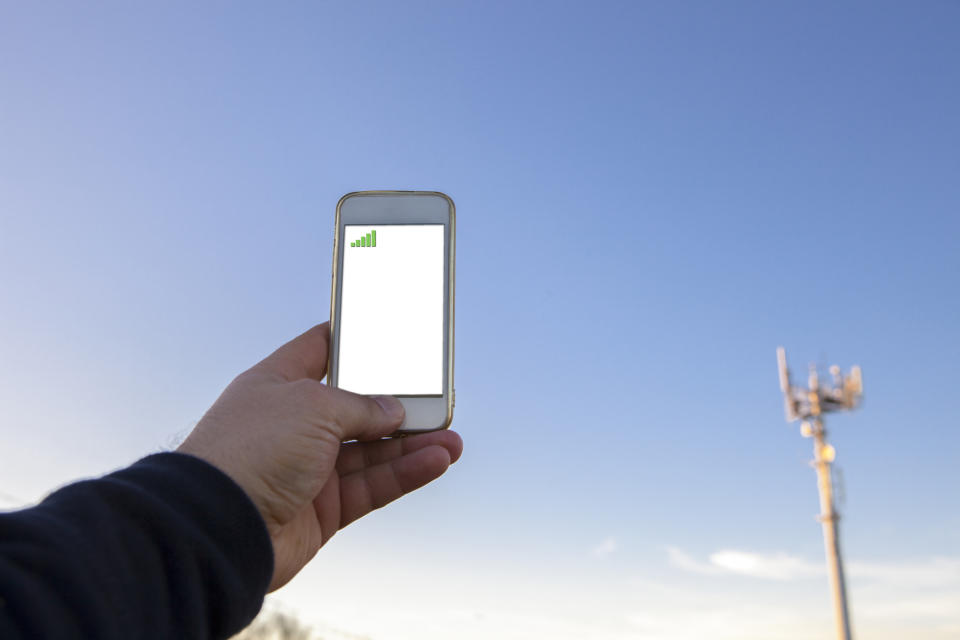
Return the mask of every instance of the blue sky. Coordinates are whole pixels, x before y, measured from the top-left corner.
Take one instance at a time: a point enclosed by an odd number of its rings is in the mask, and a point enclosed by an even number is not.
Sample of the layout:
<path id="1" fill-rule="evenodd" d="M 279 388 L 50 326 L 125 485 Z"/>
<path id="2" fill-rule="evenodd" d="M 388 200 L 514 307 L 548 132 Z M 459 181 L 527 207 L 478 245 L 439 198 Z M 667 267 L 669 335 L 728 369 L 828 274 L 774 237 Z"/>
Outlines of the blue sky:
<path id="1" fill-rule="evenodd" d="M 954 396 L 960 314 L 960 82 L 959 5 L 935 1 L 832 3 L 375 3 L 14 5 L 0 7 L 0 483 L 8 506 L 37 499 L 59 484 L 128 463 L 185 435 L 229 380 L 289 337 L 327 318 L 334 206 L 343 192 L 380 188 L 438 189 L 452 195 L 458 206 L 456 425 L 467 447 L 447 478 L 341 533 L 275 601 L 326 627 L 386 639 L 456 637 L 803 638 L 828 635 L 831 626 L 809 442 L 783 420 L 774 349 L 783 343 L 798 377 L 810 362 L 863 365 L 867 393 L 863 410 L 828 421 L 847 489 L 841 535 L 850 565 L 854 628 L 872 638 L 947 638 L 960 633 L 960 445 Z"/>

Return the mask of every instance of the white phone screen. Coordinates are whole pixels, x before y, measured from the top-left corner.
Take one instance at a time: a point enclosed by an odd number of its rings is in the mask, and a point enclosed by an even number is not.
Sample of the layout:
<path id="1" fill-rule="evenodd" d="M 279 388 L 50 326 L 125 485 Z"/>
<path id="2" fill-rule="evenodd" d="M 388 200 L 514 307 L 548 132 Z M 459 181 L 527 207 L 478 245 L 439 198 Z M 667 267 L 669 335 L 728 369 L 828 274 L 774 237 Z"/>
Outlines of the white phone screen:
<path id="1" fill-rule="evenodd" d="M 339 344 L 337 386 L 359 394 L 438 396 L 443 394 L 444 224 L 378 225 L 345 225 L 341 279 Z"/>

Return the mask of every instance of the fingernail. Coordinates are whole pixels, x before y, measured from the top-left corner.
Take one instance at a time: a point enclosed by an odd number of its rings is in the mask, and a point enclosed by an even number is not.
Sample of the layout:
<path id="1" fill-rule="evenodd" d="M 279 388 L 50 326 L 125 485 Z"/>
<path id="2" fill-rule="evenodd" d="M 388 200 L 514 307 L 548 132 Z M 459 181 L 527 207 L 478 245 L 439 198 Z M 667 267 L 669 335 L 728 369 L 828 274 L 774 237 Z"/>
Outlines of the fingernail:
<path id="1" fill-rule="evenodd" d="M 402 403 L 392 396 L 373 396 L 373 398 L 380 406 L 388 416 L 395 420 L 398 420 L 402 418 L 404 414 L 404 409 Z"/>

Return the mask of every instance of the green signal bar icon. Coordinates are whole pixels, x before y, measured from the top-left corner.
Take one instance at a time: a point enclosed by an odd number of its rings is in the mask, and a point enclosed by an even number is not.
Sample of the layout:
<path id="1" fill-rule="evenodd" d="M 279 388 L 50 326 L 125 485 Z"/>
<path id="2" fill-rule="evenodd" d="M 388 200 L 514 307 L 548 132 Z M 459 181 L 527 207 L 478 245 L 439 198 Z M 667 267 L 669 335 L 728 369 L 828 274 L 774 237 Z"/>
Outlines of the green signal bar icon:
<path id="1" fill-rule="evenodd" d="M 376 247 L 376 230 L 372 230 L 354 242 L 351 242 L 350 247 Z"/>

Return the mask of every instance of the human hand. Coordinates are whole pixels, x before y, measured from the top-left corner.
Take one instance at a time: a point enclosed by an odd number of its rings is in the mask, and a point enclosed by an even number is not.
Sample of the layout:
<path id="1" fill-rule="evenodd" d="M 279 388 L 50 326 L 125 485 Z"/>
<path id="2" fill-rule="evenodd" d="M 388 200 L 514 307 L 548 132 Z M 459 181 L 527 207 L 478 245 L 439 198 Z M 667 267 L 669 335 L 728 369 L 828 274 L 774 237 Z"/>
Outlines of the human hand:
<path id="1" fill-rule="evenodd" d="M 286 584 L 338 530 L 362 516 L 439 477 L 462 453 L 462 440 L 454 431 L 437 431 L 403 438 L 379 439 L 397 430 L 404 416 L 402 404 L 392 397 L 366 397 L 320 383 L 325 375 L 329 345 L 329 322 L 311 328 L 232 381 L 177 450 L 206 460 L 228 474 L 249 495 L 265 521 L 274 548 L 274 574 L 269 588 L 270 592 Z"/>

